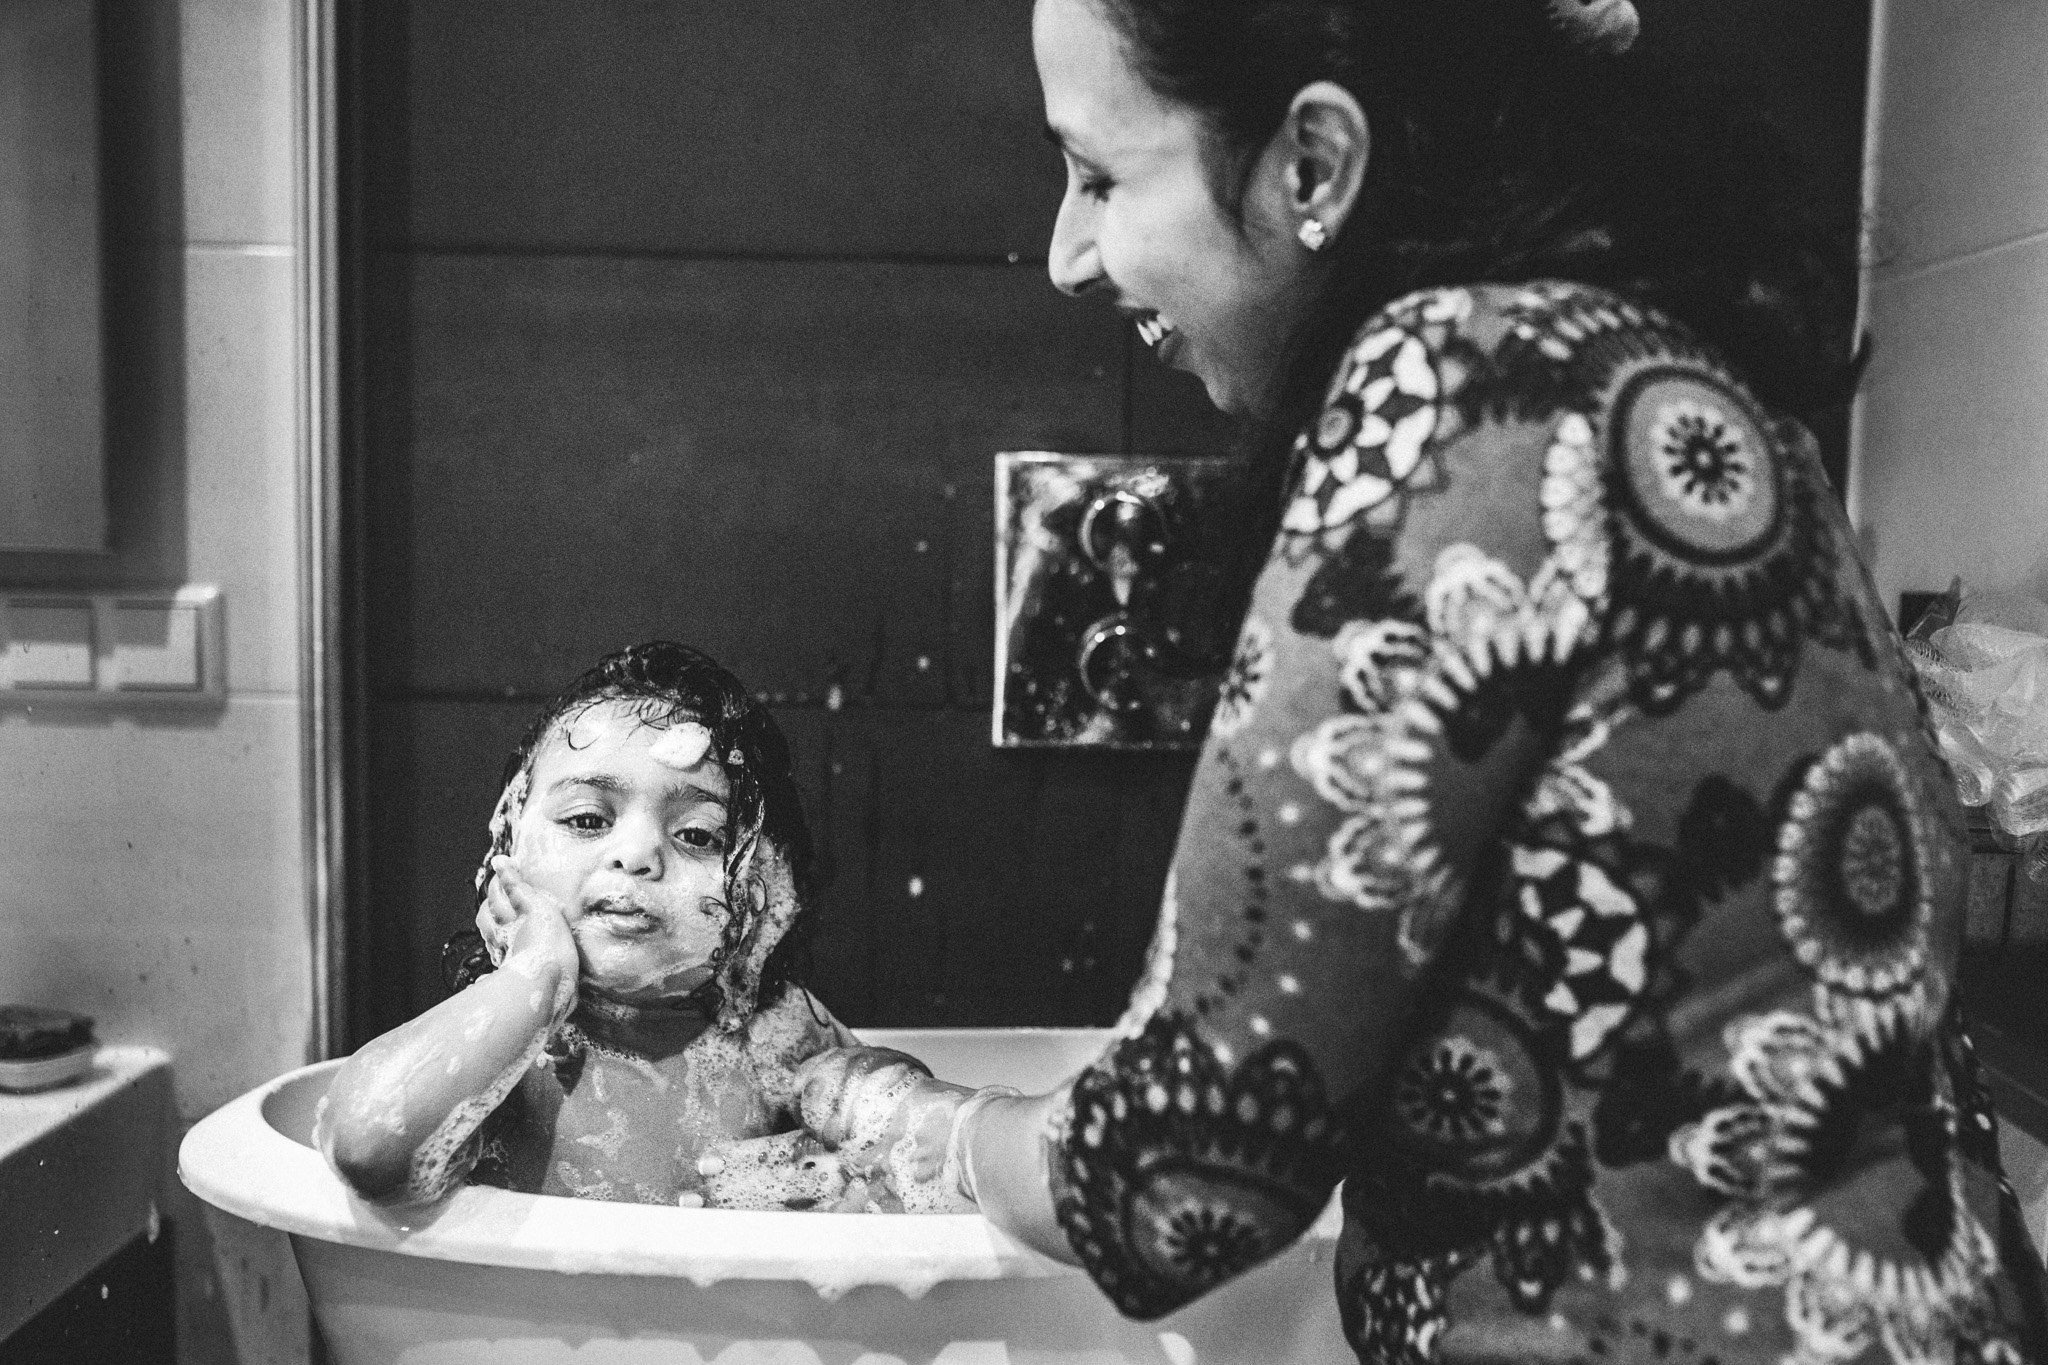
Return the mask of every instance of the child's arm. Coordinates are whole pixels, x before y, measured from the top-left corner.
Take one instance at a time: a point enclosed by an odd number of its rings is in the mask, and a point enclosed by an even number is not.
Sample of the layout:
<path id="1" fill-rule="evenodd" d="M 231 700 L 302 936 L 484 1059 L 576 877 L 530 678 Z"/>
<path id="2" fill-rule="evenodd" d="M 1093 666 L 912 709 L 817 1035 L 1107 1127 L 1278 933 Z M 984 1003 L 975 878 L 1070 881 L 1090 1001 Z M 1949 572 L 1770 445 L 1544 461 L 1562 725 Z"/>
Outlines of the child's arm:
<path id="1" fill-rule="evenodd" d="M 525 883 L 510 858 L 494 860 L 497 875 L 480 917 L 487 941 L 503 946 L 501 969 L 361 1049 L 342 1067 L 322 1104 L 314 1138 L 331 1165 L 361 1197 L 381 1203 L 413 1204 L 437 1201 L 466 1177 L 478 1154 L 477 1129 L 511 1092 L 575 1002 L 579 955 L 559 903 Z"/>

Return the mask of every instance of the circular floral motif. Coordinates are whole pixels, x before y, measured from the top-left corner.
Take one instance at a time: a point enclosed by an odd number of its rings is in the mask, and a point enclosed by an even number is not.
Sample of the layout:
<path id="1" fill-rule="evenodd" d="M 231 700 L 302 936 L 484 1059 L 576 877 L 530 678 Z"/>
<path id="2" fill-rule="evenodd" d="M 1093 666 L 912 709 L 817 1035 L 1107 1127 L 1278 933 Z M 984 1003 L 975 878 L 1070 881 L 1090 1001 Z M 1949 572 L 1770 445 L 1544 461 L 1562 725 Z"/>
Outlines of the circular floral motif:
<path id="1" fill-rule="evenodd" d="M 1445 1039 L 1413 1060 L 1397 1080 L 1394 1098 L 1395 1109 L 1408 1126 L 1446 1144 L 1470 1145 L 1481 1140 L 1497 1139 L 1504 1132 L 1503 1119 L 1510 1085 L 1496 1056 L 1471 1049 L 1462 1039 Z"/>
<path id="2" fill-rule="evenodd" d="M 1462 992 L 1440 1024 L 1410 1048 L 1394 1073 L 1392 1117 L 1395 1141 L 1431 1171 L 1476 1189 L 1513 1175 L 1544 1153 L 1557 1133 L 1563 1095 L 1553 1068 L 1545 1060 L 1530 1024 L 1489 994 L 1469 990 Z"/>
<path id="3" fill-rule="evenodd" d="M 1648 443 L 1660 465 L 1657 471 L 1665 496 L 1687 508 L 1692 515 L 1713 522 L 1726 522 L 1744 515 L 1758 491 L 1757 456 L 1746 432 L 1722 410 L 1690 399 L 1680 399 L 1655 412 Z"/>
<path id="4" fill-rule="evenodd" d="M 1266 688 L 1272 667 L 1274 635 L 1270 627 L 1257 617 L 1248 617 L 1244 624 L 1230 665 L 1219 687 L 1217 701 L 1210 724 L 1211 733 L 1226 738 L 1236 734 L 1249 722 Z"/>
<path id="5" fill-rule="evenodd" d="M 1078 1077 L 1071 1088 L 1055 1180 L 1058 1220 L 1089 1270 L 1128 1315 L 1156 1317 L 1272 1253 L 1311 1224 L 1346 1168 L 1345 1145 L 1313 1064 L 1301 1049 L 1283 1041 L 1264 1046 L 1231 1070 L 1182 1015 L 1161 1012 Z"/>
<path id="6" fill-rule="evenodd" d="M 1799 962 L 1817 978 L 1823 990 L 1889 1012 L 1921 1001 L 1934 899 L 1929 872 L 1929 835 L 1912 774 L 1896 749 L 1881 735 L 1857 732 L 1841 740 L 1807 770 L 1778 834 L 1778 855 L 1773 872 L 1775 906 L 1782 932 Z"/>
<path id="7" fill-rule="evenodd" d="M 1204 1206 L 1185 1209 L 1170 1218 L 1163 1241 L 1165 1252 L 1187 1278 L 1194 1281 L 1216 1280 L 1257 1259 L 1265 1249 L 1265 1239 L 1258 1229 L 1228 1209 Z"/>
<path id="8" fill-rule="evenodd" d="M 1708 1220 L 1694 1251 L 1703 1278 L 1744 1288 L 1784 1287 L 1786 1319 L 1799 1348 L 1789 1359 L 1823 1365 L 1852 1360 L 1880 1341 L 1894 1365 L 1917 1365 L 1947 1358 L 1957 1345 L 1985 1341 L 1984 1329 L 1993 1319 L 1987 1285 L 1998 1266 L 1997 1247 L 1964 1198 L 1953 1151 L 1953 1114 L 1929 1092 L 1919 1050 L 1895 1029 L 1871 1035 L 1784 1011 L 1738 1019 L 1726 1029 L 1730 1073 L 1742 1096 L 1672 1133 L 1669 1158 L 1729 1202 Z M 1854 1178 L 1848 1151 L 1860 1130 L 1873 1123 L 1906 1125 L 1905 1146 L 1926 1187 L 1915 1207 L 1926 1215 L 1904 1237 L 1871 1242 L 1828 1215 L 1844 1203 L 1838 1187 Z"/>
<path id="9" fill-rule="evenodd" d="M 1359 1281 L 1347 1285 L 1362 1320 L 1399 1321 L 1423 1332 L 1443 1326 L 1440 1297 L 1415 1292 L 1469 1262 L 1486 1256 L 1518 1309 L 1537 1312 L 1573 1274 L 1595 1275 L 1613 1268 L 1618 1238 L 1591 1196 L 1592 1170 L 1581 1125 L 1566 1120 L 1566 1091 L 1557 1029 L 1511 988 L 1469 977 L 1393 1069 L 1380 1140 L 1361 1143 L 1359 1164 L 1346 1187 L 1346 1215 L 1376 1247 L 1372 1256 L 1392 1278 L 1361 1264 Z"/>
<path id="10" fill-rule="evenodd" d="M 1606 632 L 1628 664 L 1633 697 L 1652 714 L 1666 713 L 1717 672 L 1726 670 L 1764 706 L 1776 708 L 1788 698 L 1806 637 L 1850 647 L 1862 637 L 1855 607 L 1838 598 L 1832 575 L 1830 538 L 1809 487 L 1781 449 L 1776 430 L 1742 392 L 1705 362 L 1675 352 L 1668 359 L 1626 367 L 1615 389 L 1608 426 L 1608 477 L 1614 564 Z"/>
<path id="11" fill-rule="evenodd" d="M 1666 553 L 1697 568 L 1744 559 L 1766 544 L 1777 527 L 1783 501 L 1778 489 L 1779 463 L 1764 432 L 1763 422 L 1731 391 L 1721 391 L 1695 371 L 1675 369 L 1650 371 L 1627 386 L 1613 416 L 1619 444 L 1616 456 L 1627 500 L 1642 526 Z"/>

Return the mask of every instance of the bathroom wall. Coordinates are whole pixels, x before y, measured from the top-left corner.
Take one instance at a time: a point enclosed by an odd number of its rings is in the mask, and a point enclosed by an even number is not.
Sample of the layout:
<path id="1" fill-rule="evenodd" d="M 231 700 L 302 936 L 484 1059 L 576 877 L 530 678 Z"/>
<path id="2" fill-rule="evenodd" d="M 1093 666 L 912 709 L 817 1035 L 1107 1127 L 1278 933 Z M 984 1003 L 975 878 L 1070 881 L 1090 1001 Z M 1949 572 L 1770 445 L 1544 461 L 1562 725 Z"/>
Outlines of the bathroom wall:
<path id="1" fill-rule="evenodd" d="M 74 588 L 214 582 L 223 588 L 227 621 L 228 702 L 209 714 L 0 711 L 0 999 L 62 1006 L 95 1016 L 102 1039 L 156 1044 L 173 1052 L 181 1128 L 243 1090 L 308 1058 L 313 994 L 301 861 L 294 378 L 293 6 L 286 0 L 101 0 L 107 472 L 113 550 L 101 556 L 0 554 L 0 585 Z M 187 1365 L 225 1363 L 239 1340 L 243 1362 L 304 1359 L 306 1330 L 294 1272 L 268 1244 L 221 1243 L 172 1180 L 168 1210 L 180 1260 L 181 1360 Z"/>
<path id="2" fill-rule="evenodd" d="M 1956 574 L 1975 587 L 2028 586 L 2048 593 L 2048 322 L 2048 7 L 2025 0 L 1958 0 L 1942 4 L 1881 0 L 1871 139 L 1872 257 L 1865 322 L 1876 346 L 1860 404 L 1851 507 L 1871 549 L 1879 586 L 1893 602 L 1899 590 L 1944 589 Z"/>

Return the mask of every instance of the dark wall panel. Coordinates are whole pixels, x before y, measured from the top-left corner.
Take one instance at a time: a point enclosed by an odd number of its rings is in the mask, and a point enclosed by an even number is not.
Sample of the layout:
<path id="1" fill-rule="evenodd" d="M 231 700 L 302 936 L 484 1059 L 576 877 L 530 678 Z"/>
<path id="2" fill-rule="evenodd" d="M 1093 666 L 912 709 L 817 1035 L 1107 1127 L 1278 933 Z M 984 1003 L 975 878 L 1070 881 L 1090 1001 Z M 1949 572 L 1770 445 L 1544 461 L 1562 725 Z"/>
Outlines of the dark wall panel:
<path id="1" fill-rule="evenodd" d="M 1116 450 L 1123 416 L 1123 336 L 1110 314 L 1061 300 L 1036 269 L 1002 267 L 426 256 L 391 265 L 402 277 L 383 324 L 403 333 L 405 364 L 386 370 L 370 489 L 383 577 L 394 586 L 392 611 L 373 622 L 378 689 L 468 694 L 549 691 L 612 646 L 661 635 L 702 644 L 762 691 L 823 703 L 835 682 L 846 697 L 888 705 L 986 704 L 992 643 L 991 455 L 1005 448 Z"/>
<path id="2" fill-rule="evenodd" d="M 398 181 L 375 215 L 380 243 L 659 252 L 1040 256 L 1064 175 L 1042 136 L 1043 112 L 1029 49 L 1030 5 L 1022 0 L 745 0 L 491 0 L 388 0 L 378 8 L 389 79 L 410 115 L 395 133 Z"/>

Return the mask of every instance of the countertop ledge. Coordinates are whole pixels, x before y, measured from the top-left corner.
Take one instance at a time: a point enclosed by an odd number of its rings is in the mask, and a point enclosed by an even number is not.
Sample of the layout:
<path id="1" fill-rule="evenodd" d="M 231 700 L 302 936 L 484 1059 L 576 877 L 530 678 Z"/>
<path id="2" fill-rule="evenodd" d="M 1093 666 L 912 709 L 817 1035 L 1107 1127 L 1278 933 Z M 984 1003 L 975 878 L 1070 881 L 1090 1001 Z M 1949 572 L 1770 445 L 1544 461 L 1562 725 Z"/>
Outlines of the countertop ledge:
<path id="1" fill-rule="evenodd" d="M 68 1085 L 29 1094 L 0 1093 L 0 1207 L 8 1211 L 0 1226 L 0 1265 L 9 1269 L 0 1279 L 0 1342 L 138 1235 L 154 1232 L 173 1132 L 171 1058 L 159 1048 L 130 1045 L 99 1047 L 88 1075 Z"/>

